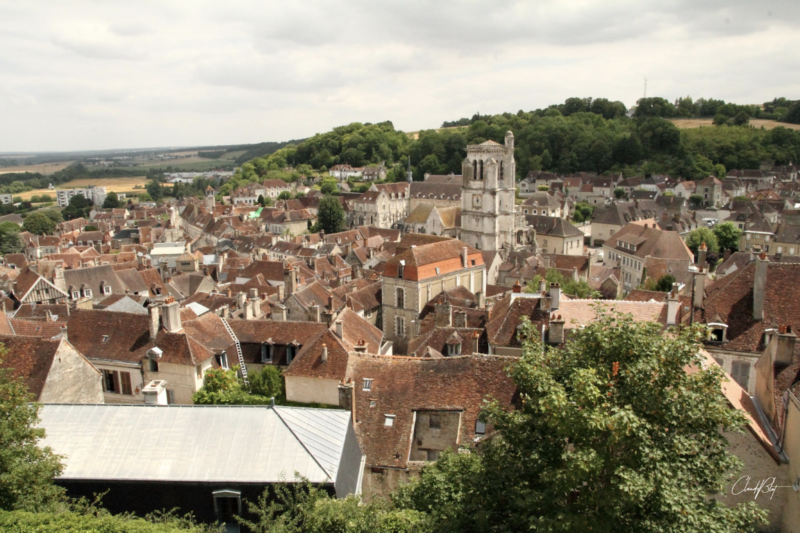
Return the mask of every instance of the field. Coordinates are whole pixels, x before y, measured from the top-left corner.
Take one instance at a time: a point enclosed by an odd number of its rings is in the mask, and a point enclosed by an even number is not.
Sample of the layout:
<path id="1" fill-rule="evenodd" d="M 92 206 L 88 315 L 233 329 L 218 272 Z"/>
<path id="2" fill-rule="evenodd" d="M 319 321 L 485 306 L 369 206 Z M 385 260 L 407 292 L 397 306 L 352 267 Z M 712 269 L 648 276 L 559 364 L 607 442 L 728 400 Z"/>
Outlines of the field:
<path id="1" fill-rule="evenodd" d="M 177 172 L 182 171 L 206 171 L 218 169 L 233 169 L 234 163 L 230 160 L 217 160 L 194 157 L 175 161 L 155 162 L 136 167 L 114 167 L 133 172 L 140 172 L 151 169 L 164 170 L 168 167 Z"/>
<path id="2" fill-rule="evenodd" d="M 35 173 L 37 172 L 43 175 L 49 175 L 63 169 L 72 164 L 72 161 L 68 161 L 64 162 L 47 163 L 7 167 L 0 167 L 0 174 L 11 173 L 22 173 L 26 172 Z"/>
<path id="3" fill-rule="evenodd" d="M 137 193 L 144 192 L 144 185 L 149 181 L 144 177 L 123 177 L 119 178 L 85 179 L 74 180 L 58 185 L 55 189 L 80 188 L 84 188 L 90 185 L 106 187 L 106 192 L 129 193 Z M 46 189 L 37 189 L 13 196 L 20 196 L 26 201 L 35 195 L 49 194 L 55 202 L 55 191 Z M 133 189 L 137 185 L 143 187 L 139 189 Z M 164 186 L 171 186 L 171 184 L 164 184 Z"/>
<path id="4" fill-rule="evenodd" d="M 787 128 L 787 129 L 800 130 L 800 125 L 780 122 L 762 119 L 751 119 L 749 122 L 750 125 L 757 128 L 763 127 L 768 130 L 779 126 Z M 709 126 L 713 126 L 713 119 L 669 119 L 679 128 L 695 128 Z"/>

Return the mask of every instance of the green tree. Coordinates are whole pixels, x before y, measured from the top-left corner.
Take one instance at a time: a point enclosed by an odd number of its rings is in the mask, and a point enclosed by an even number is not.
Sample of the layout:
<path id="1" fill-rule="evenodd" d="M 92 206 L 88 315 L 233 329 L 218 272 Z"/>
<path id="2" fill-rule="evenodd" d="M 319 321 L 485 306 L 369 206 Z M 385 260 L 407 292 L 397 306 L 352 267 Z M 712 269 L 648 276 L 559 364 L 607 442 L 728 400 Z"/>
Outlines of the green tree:
<path id="1" fill-rule="evenodd" d="M 40 236 L 52 233 L 56 227 L 56 223 L 43 212 L 35 212 L 28 215 L 25 219 L 23 225 L 23 230 Z"/>
<path id="2" fill-rule="evenodd" d="M 625 195 L 625 190 L 619 187 L 614 189 L 614 195 L 616 199 L 622 199 Z"/>
<path id="3" fill-rule="evenodd" d="M 542 191 L 549 191 L 549 186 L 545 185 L 541 185 L 537 187 L 537 190 Z"/>
<path id="4" fill-rule="evenodd" d="M 717 238 L 714 232 L 707 227 L 702 226 L 690 232 L 686 239 L 686 244 L 695 255 L 697 257 L 699 247 L 701 243 L 705 242 L 709 252 L 719 252 L 719 246 Z"/>
<path id="5" fill-rule="evenodd" d="M 50 195 L 45 193 L 45 194 L 40 195 L 40 201 L 43 202 L 49 202 L 53 201 L 53 199 Z"/>
<path id="6" fill-rule="evenodd" d="M 53 209 L 43 210 L 42 213 L 49 218 L 54 222 L 58 224 L 64 221 L 63 215 L 60 211 Z"/>
<path id="7" fill-rule="evenodd" d="M 266 398 L 284 398 L 284 391 L 283 380 L 278 367 L 266 365 L 259 371 L 249 373 L 248 378 L 249 384 L 246 388 L 249 393 L 258 396 Z"/>
<path id="8" fill-rule="evenodd" d="M 19 234 L 21 228 L 17 224 L 10 222 L 2 222 L 0 225 L 0 253 L 4 255 L 14 253 L 21 253 L 24 249 L 24 245 Z"/>
<path id="9" fill-rule="evenodd" d="M 156 202 L 161 199 L 164 195 L 163 187 L 160 182 L 154 179 L 148 182 L 146 186 L 146 190 L 152 200 Z"/>
<path id="10" fill-rule="evenodd" d="M 32 399 L 23 380 L 15 375 L 13 370 L 8 368 L 0 368 L 0 510 L 25 510 L 34 511 L 44 508 L 54 500 L 61 497 L 64 491 L 53 483 L 54 478 L 60 474 L 63 468 L 59 456 L 55 455 L 49 447 L 40 447 L 39 442 L 44 436 L 44 430 L 36 427 L 39 421 L 39 405 L 31 403 Z M 0 345 L 0 360 L 6 356 L 7 352 L 4 346 Z"/>
<path id="11" fill-rule="evenodd" d="M 317 231 L 323 230 L 328 234 L 337 233 L 343 231 L 345 222 L 345 216 L 344 209 L 340 201 L 337 197 L 327 195 L 320 199 L 317 216 Z"/>
<path id="12" fill-rule="evenodd" d="M 152 202 L 153 200 L 149 193 L 147 192 L 143 192 L 138 195 L 138 200 L 141 202 Z"/>
<path id="13" fill-rule="evenodd" d="M 598 317 L 585 328 L 577 329 L 564 349 L 543 346 L 531 324 L 523 325 L 523 357 L 509 369 L 519 389 L 520 406 L 511 412 L 493 400 L 481 416 L 503 438 L 487 439 L 476 454 L 449 454 L 423 469 L 419 479 L 401 488 L 392 498 L 397 506 L 426 512 L 432 521 L 432 529 L 439 532 L 584 531 L 655 532 L 748 532 L 767 515 L 753 502 L 731 506 L 712 495 L 725 492 L 742 464 L 729 450 L 724 432 L 742 431 L 747 421 L 740 411 L 730 408 L 720 386 L 725 375 L 717 365 L 707 365 L 700 351 L 707 330 L 701 325 L 687 327 L 670 335 L 662 335 L 660 324 L 636 322 L 631 315 L 607 314 L 598 309 Z"/>
<path id="14" fill-rule="evenodd" d="M 743 231 L 730 222 L 725 222 L 715 226 L 713 232 L 717 239 L 720 250 L 730 250 L 733 252 L 738 251 L 740 239 Z"/>
<path id="15" fill-rule="evenodd" d="M 259 195 L 257 199 L 257 202 L 262 208 L 266 206 L 265 198 L 263 195 Z"/>
<path id="16" fill-rule="evenodd" d="M 580 280 L 576 281 L 571 278 L 565 278 L 558 270 L 551 268 L 546 271 L 545 275 L 545 279 L 548 285 L 552 283 L 558 283 L 561 287 L 562 292 L 567 295 L 582 299 L 593 298 L 598 298 L 602 295 L 592 289 L 585 280 Z M 533 293 L 537 293 L 541 276 L 537 274 L 533 279 L 529 281 L 524 292 Z"/>
<path id="17" fill-rule="evenodd" d="M 203 387 L 192 396 L 193 403 L 201 405 L 266 405 L 271 403 L 270 398 L 251 394 L 244 389 L 242 381 L 237 377 L 238 366 L 228 370 L 220 369 L 210 369 L 205 373 Z"/>
<path id="18" fill-rule="evenodd" d="M 89 231 L 98 231 L 98 227 L 94 225 L 90 224 L 85 226 L 84 226 L 82 231 L 88 232 Z"/>
<path id="19" fill-rule="evenodd" d="M 327 178 L 322 180 L 320 187 L 320 191 L 325 195 L 331 195 L 338 194 L 337 182 L 335 178 Z"/>
<path id="20" fill-rule="evenodd" d="M 586 203 L 579 203 L 575 204 L 573 212 L 573 221 L 580 223 L 592 220 L 592 218 L 594 207 Z"/>
<path id="21" fill-rule="evenodd" d="M 107 209 L 120 208 L 120 202 L 117 194 L 112 191 L 107 194 L 103 203 L 102 207 Z"/>
<path id="22" fill-rule="evenodd" d="M 690 195 L 689 202 L 692 208 L 698 208 L 702 207 L 704 203 L 704 199 L 702 195 L 696 194 Z"/>
<path id="23" fill-rule="evenodd" d="M 669 274 L 664 274 L 666 275 L 661 276 L 655 285 L 653 290 L 663 292 L 672 292 L 673 285 L 676 281 L 675 277 Z"/>
<path id="24" fill-rule="evenodd" d="M 290 192 L 288 191 L 283 191 L 279 194 L 278 199 L 281 200 L 288 200 L 292 198 L 292 196 Z"/>
<path id="25" fill-rule="evenodd" d="M 39 195 L 32 195 L 29 201 L 32 203 L 39 203 L 42 201 Z"/>

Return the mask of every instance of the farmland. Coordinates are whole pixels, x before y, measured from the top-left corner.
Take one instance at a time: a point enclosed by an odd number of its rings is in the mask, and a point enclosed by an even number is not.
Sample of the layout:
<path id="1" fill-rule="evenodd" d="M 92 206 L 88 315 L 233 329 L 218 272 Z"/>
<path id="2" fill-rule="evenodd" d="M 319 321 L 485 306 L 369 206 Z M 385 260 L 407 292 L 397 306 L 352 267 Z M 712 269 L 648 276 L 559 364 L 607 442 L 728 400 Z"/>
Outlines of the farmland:
<path id="1" fill-rule="evenodd" d="M 120 178 L 86 179 L 73 180 L 59 185 L 55 189 L 82 188 L 92 185 L 99 187 L 106 187 L 106 192 L 129 193 L 139 193 L 144 192 L 144 187 L 148 181 L 145 177 L 122 177 Z M 49 194 L 55 201 L 55 191 L 46 189 L 37 189 L 14 196 L 20 196 L 26 201 L 35 195 Z M 135 186 L 140 186 L 140 189 L 134 189 Z M 164 184 L 164 186 L 172 186 L 169 184 Z"/>
<path id="2" fill-rule="evenodd" d="M 750 119 L 749 124 L 754 127 L 759 128 L 763 127 L 768 130 L 778 127 L 784 127 L 788 129 L 800 130 L 800 125 L 763 119 Z M 713 119 L 668 119 L 672 122 L 679 128 L 686 129 L 713 126 Z"/>
<path id="3" fill-rule="evenodd" d="M 70 165 L 73 161 L 67 161 L 63 162 L 56 162 L 36 164 L 4 167 L 0 167 L 0 174 L 13 173 L 23 173 L 27 172 L 34 173 L 39 173 L 43 175 L 50 175 L 65 168 Z"/>

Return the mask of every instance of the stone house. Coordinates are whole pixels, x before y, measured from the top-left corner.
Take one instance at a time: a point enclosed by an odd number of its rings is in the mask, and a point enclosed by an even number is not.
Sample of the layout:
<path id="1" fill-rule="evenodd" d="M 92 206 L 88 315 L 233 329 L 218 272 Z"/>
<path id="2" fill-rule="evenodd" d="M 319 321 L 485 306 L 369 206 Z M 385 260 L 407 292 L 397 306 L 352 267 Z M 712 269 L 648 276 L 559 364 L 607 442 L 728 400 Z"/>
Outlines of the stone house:
<path id="1" fill-rule="evenodd" d="M 427 175 L 425 181 L 419 182 L 415 181 L 410 184 L 409 200 L 409 211 L 413 211 L 416 207 L 422 203 L 432 204 L 438 206 L 445 206 L 460 207 L 462 204 L 461 200 L 462 196 L 462 184 L 463 176 L 451 174 L 449 175 Z"/>
<path id="2" fill-rule="evenodd" d="M 480 251 L 456 239 L 439 238 L 410 234 L 399 244 L 397 254 L 386 263 L 383 280 L 382 308 L 383 330 L 387 339 L 392 341 L 397 353 L 405 353 L 408 343 L 414 335 L 414 326 L 424 305 L 439 293 L 460 285 L 472 292 L 485 295 L 486 281 L 484 261 Z M 413 242 L 425 243 L 420 245 L 411 244 L 413 237 Z"/>
<path id="3" fill-rule="evenodd" d="M 538 250 L 548 253 L 574 255 L 583 255 L 584 233 L 568 221 L 557 217 L 538 215 L 525 215 L 528 227 L 535 230 L 535 239 Z"/>
<path id="4" fill-rule="evenodd" d="M 42 403 L 54 403 L 95 404 L 104 402 L 100 371 L 96 368 L 62 336 L 56 339 L 1 335 L 0 342 L 8 351 L 0 363 L 0 367 L 10 369 L 14 376 L 22 378 L 35 401 Z"/>

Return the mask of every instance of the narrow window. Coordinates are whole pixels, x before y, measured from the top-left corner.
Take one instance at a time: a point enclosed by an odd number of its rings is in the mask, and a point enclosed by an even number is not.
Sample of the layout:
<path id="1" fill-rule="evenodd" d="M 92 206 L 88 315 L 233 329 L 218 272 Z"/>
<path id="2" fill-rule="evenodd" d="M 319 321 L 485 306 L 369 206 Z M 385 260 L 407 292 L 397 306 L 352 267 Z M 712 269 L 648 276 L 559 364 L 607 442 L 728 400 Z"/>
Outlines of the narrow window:
<path id="1" fill-rule="evenodd" d="M 286 353 L 287 365 L 290 364 L 293 359 L 295 355 L 295 353 L 296 347 L 292 345 L 287 345 L 286 349 Z"/>
<path id="2" fill-rule="evenodd" d="M 227 370 L 229 369 L 228 362 L 227 354 L 224 352 L 220 354 L 220 365 L 222 369 Z"/>
<path id="3" fill-rule="evenodd" d="M 401 288 L 397 288 L 396 291 L 396 307 L 400 308 L 404 308 L 404 290 Z"/>
<path id="4" fill-rule="evenodd" d="M 363 391 L 371 391 L 371 390 L 373 379 L 364 379 L 363 382 Z"/>
<path id="5" fill-rule="evenodd" d="M 261 345 L 261 363 L 272 363 L 273 355 L 273 345 L 265 343 Z"/>
<path id="6" fill-rule="evenodd" d="M 132 395 L 131 376 L 130 372 L 120 372 L 121 389 L 121 393 L 125 395 Z"/>
<path id="7" fill-rule="evenodd" d="M 441 427 L 441 417 L 438 415 L 431 414 L 430 416 L 429 414 L 429 428 L 434 429 L 440 429 Z"/>
<path id="8" fill-rule="evenodd" d="M 152 372 L 157 372 L 159 371 L 159 367 L 158 362 L 156 359 L 149 359 L 149 371 Z"/>
<path id="9" fill-rule="evenodd" d="M 404 322 L 404 318 L 402 317 L 396 317 L 396 335 L 401 337 L 404 336 L 404 329 L 405 331 Z"/>

